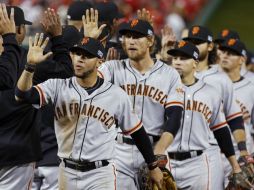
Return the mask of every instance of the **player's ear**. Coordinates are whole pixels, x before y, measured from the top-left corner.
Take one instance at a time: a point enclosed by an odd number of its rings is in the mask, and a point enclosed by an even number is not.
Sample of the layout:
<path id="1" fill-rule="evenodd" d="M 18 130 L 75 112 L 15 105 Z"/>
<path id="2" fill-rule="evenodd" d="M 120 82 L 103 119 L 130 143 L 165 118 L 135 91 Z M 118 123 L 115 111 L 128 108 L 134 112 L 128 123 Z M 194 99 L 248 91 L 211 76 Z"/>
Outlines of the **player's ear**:
<path id="1" fill-rule="evenodd" d="M 99 59 L 99 57 L 96 65 L 97 68 L 101 66 L 101 65 L 104 61 L 104 59 Z"/>
<path id="2" fill-rule="evenodd" d="M 240 61 L 239 61 L 241 66 L 242 65 L 245 63 L 246 63 L 246 57 L 244 56 L 240 56 Z"/>
<path id="3" fill-rule="evenodd" d="M 152 47 L 154 43 L 155 39 L 155 37 L 153 36 L 149 36 L 147 39 L 149 40 L 147 41 L 150 48 L 151 47 Z"/>
<path id="4" fill-rule="evenodd" d="M 215 43 L 212 42 L 208 43 L 208 50 L 209 52 L 213 50 L 214 46 L 214 44 Z"/>
<path id="5" fill-rule="evenodd" d="M 193 64 L 193 68 L 196 70 L 198 66 L 198 60 L 194 60 Z"/>

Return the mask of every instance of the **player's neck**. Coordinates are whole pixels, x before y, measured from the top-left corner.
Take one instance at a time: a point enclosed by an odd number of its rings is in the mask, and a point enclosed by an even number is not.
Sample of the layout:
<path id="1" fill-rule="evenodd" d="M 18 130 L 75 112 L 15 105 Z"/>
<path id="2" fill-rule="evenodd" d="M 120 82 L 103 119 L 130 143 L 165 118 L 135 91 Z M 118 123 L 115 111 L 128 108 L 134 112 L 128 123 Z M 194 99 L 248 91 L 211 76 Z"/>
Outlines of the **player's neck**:
<path id="1" fill-rule="evenodd" d="M 185 86 L 189 86 L 195 83 L 196 81 L 195 76 L 194 78 L 194 73 L 192 73 L 188 75 L 182 77 L 182 82 Z"/>
<path id="2" fill-rule="evenodd" d="M 232 82 L 239 81 L 241 77 L 240 72 L 240 70 L 236 68 L 234 70 L 227 72 L 228 75 Z"/>
<path id="3" fill-rule="evenodd" d="M 97 80 L 97 72 L 95 72 L 91 73 L 88 77 L 84 78 L 80 78 L 76 77 L 77 79 L 78 84 L 83 87 L 86 88 L 92 87 L 96 84 Z"/>
<path id="4" fill-rule="evenodd" d="M 137 60 L 130 60 L 130 62 L 131 66 L 138 70 L 141 74 L 144 74 L 145 73 L 153 67 L 154 63 L 154 62 L 150 55 L 148 53 L 143 59 Z"/>
<path id="5" fill-rule="evenodd" d="M 208 60 L 209 59 L 205 59 L 201 61 L 199 61 L 198 65 L 197 72 L 205 71 L 209 69 Z"/>

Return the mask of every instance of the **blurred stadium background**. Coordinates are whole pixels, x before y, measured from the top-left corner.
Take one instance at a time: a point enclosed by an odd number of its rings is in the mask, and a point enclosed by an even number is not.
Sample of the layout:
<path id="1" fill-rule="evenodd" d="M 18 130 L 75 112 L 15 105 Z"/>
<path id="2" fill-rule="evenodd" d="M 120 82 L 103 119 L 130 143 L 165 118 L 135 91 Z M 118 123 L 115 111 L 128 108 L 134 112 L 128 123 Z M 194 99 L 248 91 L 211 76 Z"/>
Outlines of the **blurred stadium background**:
<path id="1" fill-rule="evenodd" d="M 160 34 L 161 27 L 165 24 L 170 24 L 176 31 L 181 31 L 183 27 L 192 25 L 193 24 L 200 24 L 209 27 L 213 33 L 215 37 L 220 30 L 227 28 L 235 30 L 239 33 L 241 38 L 245 43 L 248 49 L 254 50 L 254 26 L 253 22 L 254 18 L 254 0 L 242 0 L 244 1 L 236 0 L 114 0 L 117 5 L 126 18 L 126 19 L 135 17 L 136 10 L 144 7 L 152 12 L 154 18 L 156 33 Z M 39 30 L 40 26 L 39 19 L 40 21 L 41 14 L 48 6 L 57 10 L 61 16 L 63 24 L 65 23 L 67 9 L 69 5 L 74 0 L 0 0 L 2 2 L 12 5 L 20 6 L 24 10 L 27 20 L 33 21 L 33 26 L 29 29 L 30 33 L 34 33 L 35 31 Z M 92 2 L 97 2 L 102 0 L 86 0 Z"/>

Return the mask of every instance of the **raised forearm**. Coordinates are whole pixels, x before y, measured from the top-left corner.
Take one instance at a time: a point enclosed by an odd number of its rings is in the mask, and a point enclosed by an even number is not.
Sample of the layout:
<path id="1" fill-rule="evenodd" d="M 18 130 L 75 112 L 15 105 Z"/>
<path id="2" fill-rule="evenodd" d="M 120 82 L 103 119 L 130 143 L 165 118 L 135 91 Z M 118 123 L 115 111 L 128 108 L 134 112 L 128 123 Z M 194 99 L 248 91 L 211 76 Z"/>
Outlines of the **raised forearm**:
<path id="1" fill-rule="evenodd" d="M 32 86 L 33 85 L 32 82 L 33 77 L 34 73 L 29 72 L 25 70 L 24 70 L 18 81 L 17 85 L 18 89 L 22 91 L 26 91 L 30 89 Z"/>

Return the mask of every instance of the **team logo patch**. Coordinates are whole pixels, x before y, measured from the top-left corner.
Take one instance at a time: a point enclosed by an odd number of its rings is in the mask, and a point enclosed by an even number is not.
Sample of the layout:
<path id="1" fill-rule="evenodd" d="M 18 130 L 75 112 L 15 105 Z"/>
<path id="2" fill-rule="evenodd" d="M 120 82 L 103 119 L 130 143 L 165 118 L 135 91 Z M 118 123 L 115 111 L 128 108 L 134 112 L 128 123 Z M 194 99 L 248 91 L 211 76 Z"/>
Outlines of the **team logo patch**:
<path id="1" fill-rule="evenodd" d="M 131 26 L 132 28 L 136 26 L 138 24 L 139 20 L 137 19 L 135 19 L 131 21 Z"/>
<path id="2" fill-rule="evenodd" d="M 153 35 L 153 31 L 149 29 L 148 28 L 148 33 L 147 31 L 148 35 L 152 35 L 151 36 Z"/>
<path id="3" fill-rule="evenodd" d="M 179 41 L 178 46 L 178 48 L 184 47 L 186 44 L 186 42 L 184 41 Z"/>
<path id="4" fill-rule="evenodd" d="M 103 56 L 103 52 L 99 50 L 98 49 L 97 55 L 102 58 Z"/>
<path id="5" fill-rule="evenodd" d="M 235 45 L 236 41 L 236 39 L 229 39 L 227 43 L 230 47 L 231 46 Z"/>
<path id="6" fill-rule="evenodd" d="M 229 30 L 228 29 L 224 29 L 221 34 L 223 36 L 221 37 L 225 37 L 228 36 L 229 32 Z"/>
<path id="7" fill-rule="evenodd" d="M 192 33 L 194 35 L 195 35 L 199 33 L 200 29 L 200 27 L 196 26 L 194 28 L 193 26 Z"/>
<path id="8" fill-rule="evenodd" d="M 180 94 L 183 94 L 184 92 L 184 91 L 181 87 L 177 87 L 179 88 L 176 88 L 176 92 Z"/>
<path id="9" fill-rule="evenodd" d="M 82 40 L 81 44 L 84 45 L 88 43 L 89 39 L 88 37 L 84 37 Z"/>

